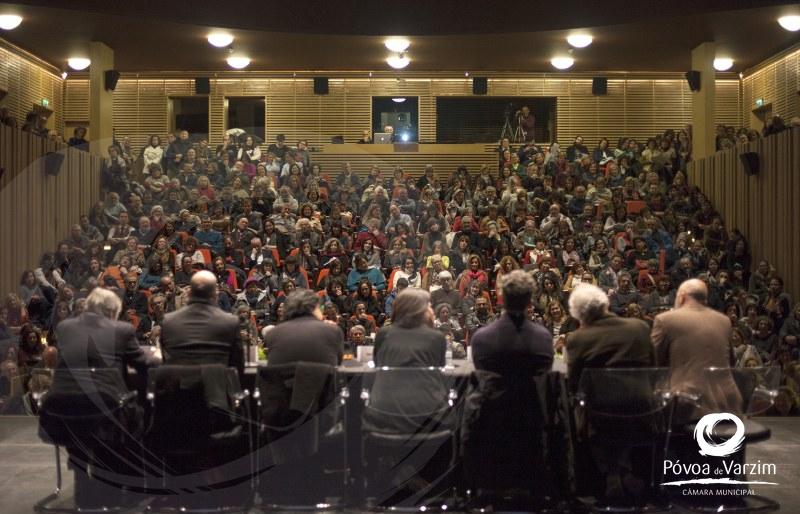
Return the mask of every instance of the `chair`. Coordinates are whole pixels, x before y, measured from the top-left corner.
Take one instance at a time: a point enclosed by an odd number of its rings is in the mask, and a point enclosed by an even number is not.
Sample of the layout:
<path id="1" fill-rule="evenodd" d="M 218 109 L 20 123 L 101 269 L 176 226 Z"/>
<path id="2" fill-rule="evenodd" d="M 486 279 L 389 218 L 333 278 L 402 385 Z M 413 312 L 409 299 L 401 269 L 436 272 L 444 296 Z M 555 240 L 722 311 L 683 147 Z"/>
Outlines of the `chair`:
<path id="1" fill-rule="evenodd" d="M 547 431 L 551 423 L 547 401 L 549 388 L 547 373 L 501 375 L 493 372 L 477 370 L 472 374 L 470 386 L 465 397 L 460 434 L 465 486 L 472 497 L 469 504 L 472 509 L 499 508 L 505 510 L 512 505 L 520 506 L 519 501 L 529 510 L 537 511 L 546 506 L 541 504 L 541 499 L 554 496 L 556 480 L 546 460 Z"/>
<path id="2" fill-rule="evenodd" d="M 87 368 L 81 369 L 57 368 L 53 375 L 53 385 L 48 392 L 36 398 L 39 412 L 39 436 L 44 442 L 55 445 L 56 487 L 52 494 L 38 502 L 34 508 L 37 512 L 75 512 L 91 510 L 119 510 L 119 506 L 105 504 L 110 499 L 120 499 L 120 489 L 140 488 L 143 482 L 143 468 L 136 469 L 134 455 L 142 435 L 143 413 L 136 400 L 136 391 L 129 391 L 118 368 Z M 60 447 L 68 449 L 70 465 L 75 471 L 75 508 L 55 507 L 51 505 L 60 497 L 62 482 Z M 102 484 L 115 488 L 110 494 L 99 494 Z"/>
<path id="3" fill-rule="evenodd" d="M 575 396 L 576 421 L 579 444 L 589 451 L 576 452 L 576 459 L 592 454 L 593 462 L 585 462 L 576 469 L 577 484 L 601 484 L 591 493 L 599 500 L 592 507 L 594 511 L 611 512 L 652 511 L 666 510 L 663 505 L 647 503 L 648 497 L 661 504 L 658 494 L 659 477 L 662 466 L 658 456 L 668 443 L 667 419 L 670 412 L 671 398 L 668 388 L 669 369 L 665 368 L 589 368 L 582 371 Z M 643 462 L 649 465 L 638 469 L 634 464 Z"/>
<path id="4" fill-rule="evenodd" d="M 636 215 L 640 213 L 643 209 L 647 207 L 646 202 L 641 200 L 629 200 L 625 202 L 628 215 Z"/>
<path id="5" fill-rule="evenodd" d="M 197 249 L 202 253 L 205 264 L 207 265 L 211 264 L 212 260 L 212 258 L 211 249 L 203 248 L 202 247 Z"/>
<path id="6" fill-rule="evenodd" d="M 343 425 L 346 389 L 339 390 L 336 367 L 318 363 L 302 362 L 284 365 L 259 366 L 254 393 L 257 407 L 258 427 L 258 447 L 255 464 L 258 488 L 265 508 L 282 510 L 291 509 L 313 509 L 340 503 L 347 480 L 346 452 L 347 448 Z"/>
<path id="7" fill-rule="evenodd" d="M 693 421 L 679 425 L 674 429 L 675 449 L 669 457 L 688 463 L 708 464 L 715 478 L 748 481 L 747 473 L 724 475 L 725 463 L 745 463 L 747 445 L 765 441 L 771 438 L 771 430 L 751 418 L 765 412 L 771 407 L 778 393 L 781 377 L 780 366 L 769 367 L 737 368 L 706 368 L 704 373 L 707 390 L 703 391 L 692 390 L 681 396 L 685 405 L 690 407 L 693 414 Z M 682 494 L 683 488 L 679 483 L 669 489 L 675 495 L 675 503 L 684 508 L 698 512 L 748 512 L 780 509 L 780 504 L 764 496 L 758 495 L 727 495 L 720 492 L 734 489 L 752 489 L 752 486 L 722 485 L 709 485 L 703 486 L 716 490 L 718 494 L 706 496 L 687 496 Z M 744 436 L 739 450 L 723 457 L 701 456 L 698 449 L 700 437 L 718 444 L 729 439 L 738 433 Z M 723 420 L 696 433 L 699 417 L 706 414 L 734 415 L 742 423 L 739 429 L 731 420 Z M 690 475 L 670 475 L 665 479 L 672 482 L 686 480 L 708 478 Z M 736 403 L 725 405 L 720 399 L 720 393 L 734 391 Z M 754 480 L 771 480 L 768 478 L 758 477 Z M 725 408 L 732 412 L 717 412 Z M 730 400 L 731 396 L 726 394 L 726 399 Z M 686 487 L 699 487 L 694 484 Z"/>
<path id="8" fill-rule="evenodd" d="M 376 505 L 393 509 L 437 509 L 446 510 L 455 498 L 454 476 L 458 455 L 456 412 L 455 408 L 458 395 L 452 376 L 448 376 L 442 368 L 380 367 L 372 374 L 365 375 L 361 395 L 364 406 L 362 429 L 362 463 L 367 472 L 367 495 Z"/>
<path id="9" fill-rule="evenodd" d="M 146 445 L 154 462 L 149 463 L 155 470 L 156 483 L 148 485 L 166 492 L 161 508 L 191 510 L 196 506 L 203 506 L 203 510 L 221 511 L 242 509 L 242 503 L 230 504 L 230 499 L 243 500 L 246 507 L 252 500 L 252 434 L 247 399 L 250 392 L 241 389 L 237 371 L 218 364 L 210 365 L 162 366 L 151 371 L 148 377 L 147 398 L 150 404 L 151 417 L 146 436 Z M 177 427 L 192 427 L 182 431 Z M 216 505 L 211 509 L 207 509 L 208 504 Z"/>

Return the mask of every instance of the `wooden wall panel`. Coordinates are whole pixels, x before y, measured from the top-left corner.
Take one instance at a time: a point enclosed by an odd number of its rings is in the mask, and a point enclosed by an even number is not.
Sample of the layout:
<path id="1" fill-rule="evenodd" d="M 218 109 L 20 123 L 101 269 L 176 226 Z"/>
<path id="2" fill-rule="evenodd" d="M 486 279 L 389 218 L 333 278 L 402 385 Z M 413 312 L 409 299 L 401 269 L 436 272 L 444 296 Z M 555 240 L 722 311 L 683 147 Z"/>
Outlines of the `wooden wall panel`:
<path id="1" fill-rule="evenodd" d="M 472 91 L 470 78 L 329 78 L 330 95 L 314 95 L 312 78 L 262 77 L 232 78 L 212 78 L 209 111 L 209 128 L 212 146 L 221 138 L 225 124 L 225 98 L 231 96 L 261 96 L 266 98 L 266 138 L 269 143 L 281 132 L 292 145 L 300 138 L 307 138 L 312 146 L 323 147 L 334 136 L 343 135 L 346 141 L 356 141 L 364 129 L 371 127 L 371 96 L 419 96 L 420 142 L 435 142 L 437 96 L 470 96 Z M 624 78 L 609 78 L 607 96 L 592 96 L 591 79 L 566 75 L 545 76 L 526 78 L 497 78 L 488 80 L 489 94 L 496 96 L 544 96 L 557 98 L 557 140 L 567 146 L 577 134 L 582 134 L 592 146 L 601 137 L 607 137 L 614 143 L 623 135 L 643 140 L 667 128 L 680 128 L 691 122 L 691 95 L 683 77 L 677 74 L 668 78 L 642 78 L 638 75 Z M 135 147 L 140 147 L 149 133 L 165 134 L 167 128 L 168 97 L 173 96 L 192 96 L 194 90 L 191 78 L 141 78 L 123 76 L 115 92 L 115 123 L 119 135 L 132 135 Z M 739 80 L 717 80 L 717 121 L 731 124 L 741 116 Z M 67 79 L 66 121 L 88 119 L 88 82 L 84 79 Z"/>
<path id="2" fill-rule="evenodd" d="M 64 130 L 63 110 L 64 106 L 63 81 L 51 67 L 39 61 L 33 56 L 0 39 L 0 88 L 8 94 L 0 101 L 0 105 L 6 106 L 21 125 L 24 121 L 26 114 L 32 110 L 34 104 L 41 105 L 42 98 L 49 100 L 48 108 L 54 112 L 48 126 L 62 134 Z"/>
<path id="3" fill-rule="evenodd" d="M 798 270 L 798 256 L 800 252 L 800 233 L 795 225 L 800 218 L 800 176 L 797 172 L 800 167 L 800 126 L 747 145 L 747 150 L 760 153 L 760 173 L 756 176 L 745 175 L 738 155 L 745 149 L 740 147 L 716 153 L 708 158 L 689 164 L 689 181 L 701 189 L 724 217 L 728 230 L 738 228 L 747 237 L 756 264 L 759 259 L 767 259 L 785 281 L 786 287 L 795 300 L 800 299 L 800 274 Z"/>
<path id="4" fill-rule="evenodd" d="M 38 263 L 43 252 L 54 250 L 57 242 L 67 236 L 70 225 L 78 222 L 80 215 L 88 213 L 92 205 L 100 198 L 100 159 L 78 150 L 61 147 L 27 133 L 0 125 L 0 165 L 7 170 L 0 182 L 0 296 L 17 290 L 18 282 L 23 270 L 30 269 Z M 49 176 L 44 173 L 44 154 L 54 151 L 64 152 L 65 157 L 59 176 Z"/>
<path id="5" fill-rule="evenodd" d="M 771 104 L 773 115 L 779 115 L 787 121 L 793 117 L 800 115 L 800 44 L 768 60 L 746 73 L 743 79 L 742 114 L 745 123 L 750 126 L 750 114 L 756 107 L 755 103 L 756 99 L 763 98 L 765 104 Z"/>

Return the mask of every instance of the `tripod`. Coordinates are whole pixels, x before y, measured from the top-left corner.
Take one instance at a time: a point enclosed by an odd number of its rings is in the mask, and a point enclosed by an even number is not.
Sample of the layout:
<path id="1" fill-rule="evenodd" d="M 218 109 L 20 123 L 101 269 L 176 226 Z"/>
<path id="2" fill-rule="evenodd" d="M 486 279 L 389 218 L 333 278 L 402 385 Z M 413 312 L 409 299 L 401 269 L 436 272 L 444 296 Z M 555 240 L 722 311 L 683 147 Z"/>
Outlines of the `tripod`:
<path id="1" fill-rule="evenodd" d="M 524 136 L 519 118 L 516 129 L 513 129 L 510 120 L 510 115 L 506 113 L 504 124 L 500 136 L 500 140 L 507 137 L 511 143 L 519 143 L 524 141 Z"/>

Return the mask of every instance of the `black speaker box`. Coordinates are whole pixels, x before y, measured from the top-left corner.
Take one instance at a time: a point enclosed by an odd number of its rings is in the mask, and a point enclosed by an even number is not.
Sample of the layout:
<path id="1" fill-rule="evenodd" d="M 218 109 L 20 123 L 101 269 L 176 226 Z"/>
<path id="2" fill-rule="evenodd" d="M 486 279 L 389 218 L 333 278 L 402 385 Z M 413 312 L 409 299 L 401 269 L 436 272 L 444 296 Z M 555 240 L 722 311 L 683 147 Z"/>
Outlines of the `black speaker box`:
<path id="1" fill-rule="evenodd" d="M 120 72 L 116 70 L 106 70 L 104 74 L 104 85 L 106 90 L 114 91 L 116 87 L 118 81 L 120 77 Z"/>
<path id="2" fill-rule="evenodd" d="M 325 95 L 329 93 L 329 85 L 327 77 L 314 77 L 314 94 L 319 95 Z"/>
<path id="3" fill-rule="evenodd" d="M 607 78 L 603 77 L 595 77 L 592 81 L 592 95 L 607 95 Z"/>
<path id="4" fill-rule="evenodd" d="M 45 156 L 45 173 L 49 175 L 56 176 L 58 175 L 62 166 L 64 158 L 64 154 L 59 152 L 48 152 Z"/>
<path id="5" fill-rule="evenodd" d="M 759 174 L 760 170 L 760 160 L 758 152 L 746 152 L 739 155 L 742 163 L 745 173 L 750 176 L 754 176 Z"/>
<path id="6" fill-rule="evenodd" d="M 478 95 L 484 95 L 488 93 L 488 79 L 485 77 L 474 77 L 472 85 L 473 94 Z"/>
<path id="7" fill-rule="evenodd" d="M 691 91 L 700 91 L 701 87 L 701 75 L 700 71 L 694 70 L 690 70 L 685 73 L 685 77 L 687 81 Z"/>
<path id="8" fill-rule="evenodd" d="M 207 77 L 197 77 L 194 79 L 195 93 L 197 95 L 207 95 L 211 93 L 210 79 Z"/>

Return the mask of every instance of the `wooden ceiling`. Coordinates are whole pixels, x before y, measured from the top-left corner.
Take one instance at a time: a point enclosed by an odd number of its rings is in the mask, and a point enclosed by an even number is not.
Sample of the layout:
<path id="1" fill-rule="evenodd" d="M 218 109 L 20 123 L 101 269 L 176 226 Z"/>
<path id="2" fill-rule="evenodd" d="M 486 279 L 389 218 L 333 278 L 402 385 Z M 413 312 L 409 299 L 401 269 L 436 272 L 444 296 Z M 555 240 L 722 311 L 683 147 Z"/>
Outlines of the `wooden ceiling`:
<path id="1" fill-rule="evenodd" d="M 718 43 L 718 53 L 735 59 L 734 71 L 743 70 L 800 40 L 800 34 L 782 30 L 775 20 L 784 13 L 800 13 L 798 6 L 784 1 L 676 0 L 667 3 L 660 0 L 604 0 L 601 8 L 579 1 L 507 0 L 501 3 L 442 0 L 341 0 L 322 2 L 299 0 L 288 2 L 244 0 L 229 3 L 177 0 L 168 1 L 34 0 L 21 4 L 0 4 L 0 12 L 17 12 L 26 18 L 20 28 L 0 34 L 11 42 L 64 69 L 67 57 L 87 54 L 89 40 L 103 41 L 115 50 L 115 67 L 124 72 L 185 71 L 209 72 L 230 70 L 225 62 L 227 50 L 212 48 L 204 39 L 212 27 L 230 29 L 236 37 L 234 48 L 252 58 L 249 70 L 392 71 L 384 61 L 388 53 L 382 43 L 386 35 L 399 34 L 411 36 L 409 72 L 554 72 L 549 58 L 569 50 L 564 38 L 574 29 L 589 30 L 596 40 L 589 48 L 574 50 L 575 65 L 570 72 L 618 71 L 671 72 L 689 69 L 691 48 L 709 39 Z"/>

